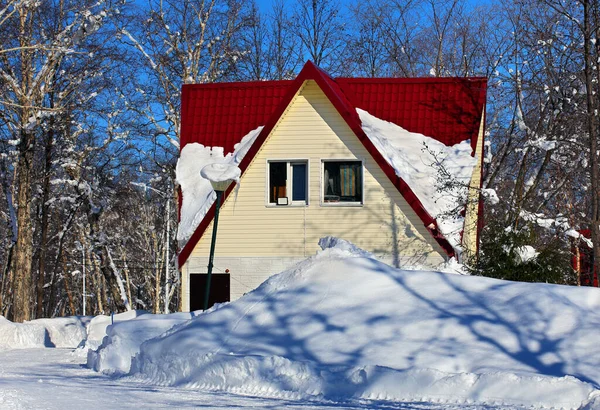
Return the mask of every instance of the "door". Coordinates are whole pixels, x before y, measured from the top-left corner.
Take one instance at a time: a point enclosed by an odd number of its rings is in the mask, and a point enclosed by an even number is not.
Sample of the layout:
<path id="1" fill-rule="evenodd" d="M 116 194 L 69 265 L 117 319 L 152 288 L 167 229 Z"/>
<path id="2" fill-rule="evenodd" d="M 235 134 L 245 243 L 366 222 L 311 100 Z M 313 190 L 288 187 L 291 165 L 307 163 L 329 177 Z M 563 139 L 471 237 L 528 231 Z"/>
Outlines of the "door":
<path id="1" fill-rule="evenodd" d="M 230 274 L 213 274 L 211 278 L 211 286 L 208 306 L 209 308 L 216 303 L 229 302 L 230 300 Z M 207 278 L 207 274 L 192 274 L 190 276 L 190 311 L 203 310 L 206 284 Z"/>

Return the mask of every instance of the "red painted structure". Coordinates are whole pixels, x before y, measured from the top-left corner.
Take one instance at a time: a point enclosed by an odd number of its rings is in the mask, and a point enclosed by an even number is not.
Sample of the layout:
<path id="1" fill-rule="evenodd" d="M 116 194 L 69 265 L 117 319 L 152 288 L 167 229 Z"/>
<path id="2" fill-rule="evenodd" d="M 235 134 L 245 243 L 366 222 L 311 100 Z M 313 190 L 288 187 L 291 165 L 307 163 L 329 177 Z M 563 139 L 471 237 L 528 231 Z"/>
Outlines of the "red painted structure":
<path id="1" fill-rule="evenodd" d="M 584 241 L 573 240 L 572 249 L 572 266 L 579 276 L 579 281 L 581 286 L 586 286 L 599 287 L 598 275 L 594 267 L 594 255 L 592 247 L 591 249 Z M 591 239 L 591 234 L 590 230 L 580 230 L 579 233 L 587 239 Z"/>
<path id="2" fill-rule="evenodd" d="M 187 85 L 182 87 L 181 149 L 189 143 L 223 147 L 225 153 L 233 152 L 235 146 L 246 134 L 260 126 L 264 127 L 239 166 L 244 172 L 284 112 L 306 80 L 314 80 L 319 86 L 365 147 L 423 222 L 434 238 L 449 256 L 454 256 L 454 250 L 445 238 L 439 233 L 436 223 L 404 180 L 398 177 L 361 128 L 361 123 L 355 108 L 360 108 L 379 118 L 392 122 L 412 132 L 421 133 L 449 145 L 470 139 L 472 146 L 476 146 L 485 106 L 487 78 L 445 78 L 377 79 L 332 78 L 309 61 L 305 65 L 295 80 L 279 81 L 264 81 Z M 184 264 L 196 244 L 214 217 L 214 204 L 179 254 L 179 267 Z M 224 194 L 226 198 L 233 188 Z"/>

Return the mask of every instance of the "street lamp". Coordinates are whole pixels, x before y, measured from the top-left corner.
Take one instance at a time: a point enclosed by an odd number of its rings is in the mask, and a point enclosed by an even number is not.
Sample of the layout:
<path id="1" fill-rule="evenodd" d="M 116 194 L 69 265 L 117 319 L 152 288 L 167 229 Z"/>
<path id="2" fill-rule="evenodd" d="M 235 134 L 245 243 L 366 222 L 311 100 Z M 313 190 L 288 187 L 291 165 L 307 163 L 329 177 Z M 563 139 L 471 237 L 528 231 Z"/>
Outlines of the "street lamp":
<path id="1" fill-rule="evenodd" d="M 207 310 L 209 297 L 216 239 L 219 213 L 222 199 L 224 193 L 234 181 L 239 182 L 239 178 L 242 172 L 237 166 L 226 164 L 213 163 L 203 167 L 201 171 L 201 176 L 210 181 L 211 185 L 215 191 L 216 195 L 216 204 L 215 213 L 208 266 L 203 310 Z"/>

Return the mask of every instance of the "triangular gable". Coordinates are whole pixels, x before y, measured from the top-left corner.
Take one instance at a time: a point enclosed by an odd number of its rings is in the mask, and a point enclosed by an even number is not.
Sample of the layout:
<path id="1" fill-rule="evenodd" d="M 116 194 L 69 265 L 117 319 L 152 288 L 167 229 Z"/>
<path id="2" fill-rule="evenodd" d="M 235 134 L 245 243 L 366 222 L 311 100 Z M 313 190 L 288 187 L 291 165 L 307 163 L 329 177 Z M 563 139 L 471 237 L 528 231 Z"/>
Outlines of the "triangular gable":
<path id="1" fill-rule="evenodd" d="M 287 81 L 273 82 L 277 91 L 269 100 L 271 105 L 284 93 L 275 109 L 265 122 L 264 127 L 239 165 L 243 174 L 287 108 L 301 88 L 305 81 L 314 80 L 324 93 L 364 146 L 422 221 L 433 237 L 447 254 L 452 257 L 455 253 L 453 248 L 447 240 L 438 231 L 435 220 L 426 210 L 421 202 L 403 179 L 397 176 L 393 168 L 383 157 L 362 129 L 360 120 L 355 105 L 351 103 L 338 83 L 333 80 L 309 60 L 305 65 L 295 80 Z M 214 217 L 215 209 L 215 204 L 213 204 L 195 231 L 189 239 L 179 254 L 178 258 L 179 266 L 184 264 Z M 232 145 L 224 151 L 232 153 L 234 144 L 238 142 L 233 139 L 236 135 L 245 135 L 240 131 L 232 137 L 227 136 L 221 142 L 217 137 L 207 138 L 205 134 L 200 142 L 206 146 L 210 146 L 212 139 L 214 146 Z M 255 116 L 247 118 L 248 125 L 241 121 L 237 127 L 241 129 L 246 128 L 246 132 L 260 125 L 258 117 L 269 115 L 264 112 L 259 114 L 255 111 Z M 195 128 L 183 128 L 188 126 L 182 121 L 182 147 L 189 142 L 195 142 L 195 138 L 188 135 Z M 214 94 L 222 86 L 240 87 L 246 83 L 231 83 L 227 84 L 214 84 Z M 190 88 L 186 94 L 185 87 L 181 98 L 185 98 L 183 105 L 189 102 Z M 190 112 L 182 110 L 182 118 L 190 118 Z M 224 200 L 228 197 L 234 187 L 230 187 L 224 196 Z M 248 84 L 259 87 L 260 83 L 253 82 Z M 204 97 L 205 104 L 209 102 L 211 97 Z M 265 104 L 259 104 L 266 108 Z M 193 109 L 187 106 L 187 110 Z"/>

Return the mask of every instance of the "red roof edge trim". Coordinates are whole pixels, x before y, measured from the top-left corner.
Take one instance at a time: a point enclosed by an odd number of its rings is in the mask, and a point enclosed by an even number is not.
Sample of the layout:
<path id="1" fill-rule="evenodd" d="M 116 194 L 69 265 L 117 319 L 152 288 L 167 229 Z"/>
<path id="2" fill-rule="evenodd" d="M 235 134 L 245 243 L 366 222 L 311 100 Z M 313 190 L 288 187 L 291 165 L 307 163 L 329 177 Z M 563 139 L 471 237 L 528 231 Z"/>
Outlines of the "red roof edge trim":
<path id="1" fill-rule="evenodd" d="M 240 163 L 239 166 L 243 174 L 270 134 L 287 108 L 302 86 L 305 80 L 307 66 L 312 63 L 308 61 L 296 79 L 292 83 L 289 90 L 275 111 L 268 120 L 252 145 Z"/>
<path id="2" fill-rule="evenodd" d="M 199 225 L 183 247 L 178 256 L 178 265 L 180 269 L 183 266 L 191 254 L 194 248 L 214 218 L 216 210 L 216 200 L 211 206 Z M 233 182 L 224 194 L 222 200 L 222 204 L 224 204 L 237 183 Z"/>
<path id="3" fill-rule="evenodd" d="M 224 88 L 252 88 L 262 84 L 267 83 L 264 81 L 239 81 L 235 82 L 220 82 L 210 83 L 188 84 L 184 84 L 182 87 L 182 93 L 184 89 L 193 89 L 200 88 L 204 89 L 217 88 L 219 89 Z M 272 85 L 287 85 L 293 82 L 295 80 L 269 80 L 268 83 Z"/>

